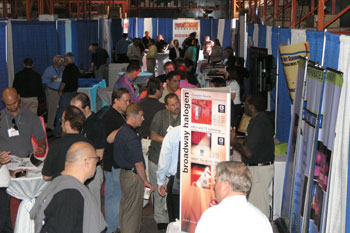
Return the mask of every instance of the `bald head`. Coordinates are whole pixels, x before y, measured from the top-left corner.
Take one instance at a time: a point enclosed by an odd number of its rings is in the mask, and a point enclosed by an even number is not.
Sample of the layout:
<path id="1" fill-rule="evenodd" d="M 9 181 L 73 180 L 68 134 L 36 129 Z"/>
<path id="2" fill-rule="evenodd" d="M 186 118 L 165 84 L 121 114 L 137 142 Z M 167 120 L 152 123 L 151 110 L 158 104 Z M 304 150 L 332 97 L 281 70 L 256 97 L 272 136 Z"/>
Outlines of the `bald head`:
<path id="1" fill-rule="evenodd" d="M 96 156 L 94 147 L 90 144 L 86 142 L 77 142 L 73 144 L 72 144 L 68 151 L 67 150 L 66 158 L 66 162 L 71 163 L 76 163 L 81 161 L 86 157 Z"/>
<path id="2" fill-rule="evenodd" d="M 17 115 L 20 109 L 19 104 L 20 97 L 15 88 L 7 88 L 3 90 L 2 95 L 2 99 L 8 110 L 11 114 L 16 115 Z"/>

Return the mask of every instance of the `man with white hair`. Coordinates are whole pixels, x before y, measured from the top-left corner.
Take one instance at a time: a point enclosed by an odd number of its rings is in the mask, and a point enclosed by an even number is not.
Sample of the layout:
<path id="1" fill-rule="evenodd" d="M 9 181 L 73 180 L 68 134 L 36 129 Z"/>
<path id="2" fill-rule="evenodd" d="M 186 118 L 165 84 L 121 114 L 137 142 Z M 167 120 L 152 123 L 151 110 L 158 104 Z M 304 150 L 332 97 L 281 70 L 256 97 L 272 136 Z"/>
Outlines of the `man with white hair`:
<path id="1" fill-rule="evenodd" d="M 101 211 L 97 206 L 96 200 L 88 189 L 84 184 L 87 180 L 94 176 L 96 168 L 96 164 L 100 161 L 100 157 L 96 155 L 96 151 L 91 144 L 84 142 L 75 142 L 69 149 L 66 155 L 65 169 L 62 171 L 61 175 L 52 181 L 39 196 L 35 204 L 30 213 L 31 217 L 35 223 L 35 232 L 73 232 L 98 233 L 104 230 L 106 225 Z"/>
<path id="2" fill-rule="evenodd" d="M 61 55 L 56 55 L 53 59 L 53 64 L 46 68 L 42 76 L 43 83 L 46 87 L 46 98 L 48 114 L 47 124 L 47 128 L 51 129 L 52 131 L 54 128 L 54 122 L 56 114 L 56 112 L 60 97 L 58 93 L 59 88 L 63 72 L 62 61 Z"/>
<path id="3" fill-rule="evenodd" d="M 252 184 L 252 177 L 250 171 L 243 163 L 237 162 L 221 162 L 216 166 L 215 184 L 214 188 L 216 200 L 218 204 L 206 210 L 202 215 L 196 227 L 196 233 L 209 233 L 216 232 L 225 233 L 232 232 L 249 233 L 253 232 L 266 233 L 272 233 L 272 228 L 266 216 L 262 212 L 247 201 L 247 197 L 249 194 Z"/>
<path id="4" fill-rule="evenodd" d="M 55 136 L 60 137 L 62 131 L 61 126 L 59 123 L 63 113 L 66 107 L 68 107 L 70 104 L 71 99 L 73 98 L 77 91 L 78 87 L 78 79 L 80 75 L 80 73 L 79 69 L 74 63 L 74 54 L 70 52 L 69 52 L 65 54 L 64 58 L 65 68 L 63 72 L 62 79 L 62 80 L 59 87 L 58 93 L 60 97 L 58 108 L 56 114 L 56 124 L 55 128 L 54 133 Z"/>

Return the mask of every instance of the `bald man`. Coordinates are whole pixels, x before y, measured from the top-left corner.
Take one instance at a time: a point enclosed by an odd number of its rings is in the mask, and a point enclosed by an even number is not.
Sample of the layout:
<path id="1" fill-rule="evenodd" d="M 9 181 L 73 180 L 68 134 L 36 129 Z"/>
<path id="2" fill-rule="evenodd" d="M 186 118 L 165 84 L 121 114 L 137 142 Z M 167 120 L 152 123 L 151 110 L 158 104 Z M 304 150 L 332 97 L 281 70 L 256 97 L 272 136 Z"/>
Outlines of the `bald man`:
<path id="1" fill-rule="evenodd" d="M 45 136 L 42 125 L 38 116 L 26 109 L 22 109 L 20 103 L 20 96 L 14 88 L 6 88 L 2 93 L 2 100 L 5 104 L 6 108 L 1 111 L 0 122 L 0 137 L 3 137 L 6 142 L 8 143 L 11 154 L 21 157 L 26 157 L 33 153 L 33 149 L 31 141 L 31 137 L 34 137 L 37 142 L 39 146 L 35 153 L 40 155 L 45 153 L 46 144 L 45 141 Z"/>
<path id="2" fill-rule="evenodd" d="M 85 181 L 94 176 L 96 165 L 100 160 L 96 153 L 95 149 L 91 144 L 84 142 L 76 142 L 68 150 L 66 156 L 65 168 L 62 172 L 60 176 L 53 180 L 40 195 L 30 213 L 31 217 L 35 222 L 35 232 L 73 232 L 96 233 L 102 232 L 106 226 L 101 210 L 97 206 L 96 200 L 86 186 L 84 185 Z"/>

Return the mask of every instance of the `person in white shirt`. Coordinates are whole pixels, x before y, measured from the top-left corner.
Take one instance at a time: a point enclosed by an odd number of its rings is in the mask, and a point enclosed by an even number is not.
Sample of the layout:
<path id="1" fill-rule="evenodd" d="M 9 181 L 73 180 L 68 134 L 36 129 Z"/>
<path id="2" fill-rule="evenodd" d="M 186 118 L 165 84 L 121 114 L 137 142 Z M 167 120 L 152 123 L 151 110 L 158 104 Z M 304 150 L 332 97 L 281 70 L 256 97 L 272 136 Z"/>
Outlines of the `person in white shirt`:
<path id="1" fill-rule="evenodd" d="M 157 179 L 158 191 L 161 196 L 167 195 L 166 201 L 169 218 L 169 222 L 173 222 L 177 219 L 179 219 L 179 186 L 174 185 L 174 182 L 178 182 L 180 175 L 178 171 L 179 167 L 178 161 L 179 155 L 179 145 L 181 138 L 181 125 L 175 127 L 168 132 L 164 138 L 161 149 L 159 157 L 157 175 Z M 169 182 L 166 182 L 167 178 L 169 178 Z"/>
<path id="2" fill-rule="evenodd" d="M 227 162 L 220 162 L 216 167 L 215 186 L 214 186 L 216 201 L 220 204 L 210 207 L 203 213 L 196 227 L 195 233 L 210 233 L 217 232 L 224 233 L 228 232 L 245 233 L 253 233 L 257 232 L 262 233 L 273 233 L 272 228 L 270 223 L 267 218 L 262 212 L 247 201 L 247 196 L 250 191 L 252 183 L 251 179 L 252 179 L 250 171 L 243 163 L 237 162 Z"/>

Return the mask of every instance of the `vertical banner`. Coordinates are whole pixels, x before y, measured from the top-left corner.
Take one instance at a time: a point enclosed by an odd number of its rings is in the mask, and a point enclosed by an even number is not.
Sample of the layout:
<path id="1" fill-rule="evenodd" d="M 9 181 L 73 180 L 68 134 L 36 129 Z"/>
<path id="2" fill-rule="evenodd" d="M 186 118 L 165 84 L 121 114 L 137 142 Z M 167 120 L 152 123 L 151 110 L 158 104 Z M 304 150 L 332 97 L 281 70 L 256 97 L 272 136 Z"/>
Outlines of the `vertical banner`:
<path id="1" fill-rule="evenodd" d="M 339 104 L 343 81 L 342 74 L 339 72 L 327 69 L 326 74 L 326 79 L 322 101 L 320 122 L 320 126 L 317 143 L 316 161 L 313 173 L 312 186 L 311 211 L 309 224 L 310 228 L 309 232 L 316 233 L 324 232 L 326 215 L 327 212 L 328 186 L 330 180 L 329 176 L 330 172 L 335 135 L 335 128 L 337 117 Z"/>
<path id="2" fill-rule="evenodd" d="M 323 89 L 324 73 L 323 69 L 309 65 L 308 66 L 307 71 L 305 95 L 304 98 L 301 130 L 298 131 L 297 152 L 296 150 L 297 156 L 296 176 L 295 178 L 292 205 L 291 228 L 291 232 L 301 232 L 303 220 L 305 202 L 310 193 L 310 189 L 308 189 L 309 178 L 309 172 L 311 167 L 312 153 L 315 146 L 315 139 L 318 129 L 318 117 L 320 109 L 322 93 Z"/>
<path id="3" fill-rule="evenodd" d="M 287 80 L 287 83 L 290 95 L 292 102 L 294 101 L 295 90 L 296 88 L 298 65 L 298 61 L 300 58 L 300 56 L 305 57 L 309 56 L 309 43 L 307 42 L 303 42 L 301 43 L 284 46 L 279 46 L 280 53 L 283 66 L 285 75 Z"/>
<path id="4" fill-rule="evenodd" d="M 230 121 L 231 105 L 230 88 L 223 88 L 199 89 L 182 89 L 181 98 L 181 168 L 180 211 L 181 231 L 193 233 L 202 214 L 211 204 L 215 204 L 214 185 L 215 167 L 219 162 L 229 160 L 230 150 Z"/>
<path id="5" fill-rule="evenodd" d="M 172 38 L 178 40 L 180 45 L 182 44 L 184 40 L 188 37 L 190 33 L 195 32 L 197 33 L 197 37 L 200 38 L 200 20 L 188 19 L 174 19 L 173 22 L 173 34 Z"/>
<path id="6" fill-rule="evenodd" d="M 298 62 L 298 67 L 296 87 L 294 103 L 292 113 L 290 133 L 288 145 L 288 149 L 286 167 L 285 174 L 283 195 L 282 200 L 282 204 L 281 217 L 283 218 L 287 225 L 290 225 L 290 221 L 291 201 L 293 197 L 293 188 L 295 173 L 295 165 L 297 154 L 299 144 L 297 144 L 298 140 L 298 132 L 300 131 L 302 118 L 301 118 L 303 106 L 303 96 L 305 87 L 304 83 L 306 76 L 306 69 L 309 61 L 301 58 Z"/>

